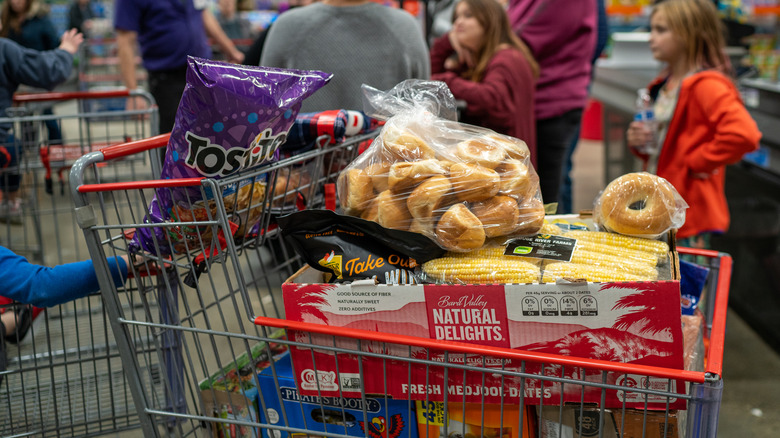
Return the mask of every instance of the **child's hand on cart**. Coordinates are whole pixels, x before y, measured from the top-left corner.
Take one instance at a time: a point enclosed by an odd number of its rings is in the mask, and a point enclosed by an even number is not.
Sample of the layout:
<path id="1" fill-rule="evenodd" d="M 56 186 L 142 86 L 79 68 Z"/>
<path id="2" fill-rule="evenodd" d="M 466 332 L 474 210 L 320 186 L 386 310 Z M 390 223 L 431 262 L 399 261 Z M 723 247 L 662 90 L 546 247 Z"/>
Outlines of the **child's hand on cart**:
<path id="1" fill-rule="evenodd" d="M 60 44 L 58 48 L 66 51 L 74 55 L 78 50 L 80 46 L 83 42 L 84 38 L 83 34 L 79 33 L 75 27 L 63 33 Z"/>
<path id="2" fill-rule="evenodd" d="M 135 254 L 130 254 L 121 256 L 127 264 L 128 268 L 128 278 L 134 278 L 151 276 L 156 275 L 160 272 L 160 268 L 156 260 L 149 256 L 137 253 Z M 166 261 L 164 265 L 166 269 L 170 268 L 172 265 Z"/>

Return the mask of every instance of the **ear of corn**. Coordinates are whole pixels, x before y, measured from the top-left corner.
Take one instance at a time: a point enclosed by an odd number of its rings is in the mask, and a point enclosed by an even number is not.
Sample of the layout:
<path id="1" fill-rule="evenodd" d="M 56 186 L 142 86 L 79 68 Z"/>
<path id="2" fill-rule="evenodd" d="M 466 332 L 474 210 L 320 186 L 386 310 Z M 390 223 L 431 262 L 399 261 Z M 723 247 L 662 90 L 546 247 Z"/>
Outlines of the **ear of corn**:
<path id="1" fill-rule="evenodd" d="M 572 230 L 565 233 L 565 236 L 577 239 L 579 241 L 605 244 L 611 247 L 637 250 L 654 254 L 658 260 L 665 260 L 668 254 L 669 250 L 668 244 L 662 241 L 649 239 L 639 238 L 612 233 Z"/>
<path id="2" fill-rule="evenodd" d="M 429 280 L 445 283 L 492 284 L 522 283 L 529 283 L 539 281 L 540 263 L 536 260 L 507 256 L 503 256 L 503 248 L 486 248 L 466 253 L 449 253 L 444 257 L 432 260 L 423 264 L 422 269 Z"/>
<path id="3" fill-rule="evenodd" d="M 543 263 L 537 259 L 504 255 L 504 247 L 490 247 L 464 253 L 449 252 L 445 257 L 429 261 L 423 265 L 423 270 L 429 280 L 447 283 L 522 283 L 535 282 L 550 283 L 562 278 L 583 279 L 590 282 L 651 281 L 658 279 L 657 263 L 666 259 L 669 248 L 664 242 L 619 235 L 610 233 L 572 230 L 565 231 L 553 224 L 545 223 L 540 231 L 541 234 L 552 234 L 577 239 L 577 244 L 570 262 L 547 261 Z"/>
<path id="4" fill-rule="evenodd" d="M 587 265 L 606 270 L 635 275 L 642 278 L 645 281 L 651 281 L 656 280 L 658 276 L 658 272 L 655 266 L 655 260 L 649 261 L 644 261 L 593 251 L 582 249 L 578 246 L 572 255 L 571 264 L 576 265 Z"/>
<path id="5" fill-rule="evenodd" d="M 560 262 L 545 262 L 543 268 L 542 283 L 553 283 L 562 278 L 581 279 L 591 282 L 609 282 L 632 281 L 646 281 L 647 279 L 637 275 L 597 266 L 578 263 Z"/>
<path id="6" fill-rule="evenodd" d="M 548 222 L 544 222 L 539 232 L 539 234 L 541 234 L 562 235 L 563 231 L 561 228 L 554 224 Z"/>
<path id="7" fill-rule="evenodd" d="M 577 250 L 580 250 L 619 258 L 620 259 L 650 266 L 656 266 L 660 263 L 657 255 L 652 253 L 600 243 L 586 241 L 578 238 L 577 246 Z"/>

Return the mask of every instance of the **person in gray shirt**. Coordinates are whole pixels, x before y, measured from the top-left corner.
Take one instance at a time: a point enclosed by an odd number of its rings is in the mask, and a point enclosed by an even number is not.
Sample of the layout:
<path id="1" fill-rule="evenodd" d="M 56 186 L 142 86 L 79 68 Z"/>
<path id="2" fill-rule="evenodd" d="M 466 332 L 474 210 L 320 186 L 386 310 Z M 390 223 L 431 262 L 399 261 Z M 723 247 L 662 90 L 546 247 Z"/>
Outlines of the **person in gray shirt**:
<path id="1" fill-rule="evenodd" d="M 405 11 L 391 8 L 365 0 L 324 0 L 324 1 L 285 12 L 275 21 L 268 34 L 260 63 L 261 66 L 309 70 L 318 70 L 335 74 L 331 82 L 304 101 L 301 111 L 310 112 L 337 109 L 363 110 L 361 87 L 364 83 L 381 90 L 386 90 L 407 79 L 428 79 L 430 75 L 430 62 L 427 46 L 420 26 L 412 15 Z"/>

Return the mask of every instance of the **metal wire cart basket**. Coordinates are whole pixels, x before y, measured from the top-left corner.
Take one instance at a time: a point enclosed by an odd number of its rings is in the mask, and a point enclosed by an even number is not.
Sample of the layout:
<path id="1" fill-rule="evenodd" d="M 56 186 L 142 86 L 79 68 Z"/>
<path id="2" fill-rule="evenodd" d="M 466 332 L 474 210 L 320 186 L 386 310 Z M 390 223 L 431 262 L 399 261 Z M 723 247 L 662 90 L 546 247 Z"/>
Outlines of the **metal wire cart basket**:
<path id="1" fill-rule="evenodd" d="M 148 92 L 122 90 L 114 92 L 36 93 L 16 94 L 13 107 L 0 120 L 9 133 L 2 145 L 12 158 L 10 165 L 0 170 L 0 244 L 35 263 L 51 266 L 88 259 L 89 253 L 76 219 L 67 185 L 68 171 L 75 161 L 85 153 L 148 137 L 157 133 L 157 108 Z M 122 370 L 121 361 L 99 295 L 89 297 L 46 309 L 32 308 L 0 296 L 0 311 L 26 315 L 28 324 L 6 337 L 7 366 L 0 376 L 0 436 L 82 436 L 138 426 L 138 420 Z M 116 162 L 112 167 L 95 167 L 87 177 L 91 183 L 153 178 L 151 157 L 138 155 Z M 146 101 L 146 109 L 135 111 L 94 109 L 97 103 L 110 99 L 138 98 Z"/>
<path id="2" fill-rule="evenodd" d="M 513 437 L 621 436 L 715 437 L 722 384 L 721 369 L 731 259 L 727 254 L 678 248 L 680 253 L 695 253 L 708 259 L 708 320 L 702 336 L 707 340 L 706 371 L 700 372 L 516 350 L 478 342 L 446 341 L 351 327 L 347 324 L 302 322 L 285 319 L 284 305 L 315 316 L 322 311 L 311 300 L 292 303 L 287 289 L 327 294 L 329 290 L 310 276 L 284 242 L 274 221 L 279 215 L 307 208 L 331 208 L 332 187 L 340 171 L 360 153 L 360 145 L 374 136 L 370 133 L 336 145 L 323 141 L 314 150 L 221 180 L 203 179 L 159 180 L 88 184 L 79 182 L 79 176 L 96 166 L 111 166 L 114 161 L 166 145 L 167 135 L 89 153 L 72 168 L 71 185 L 79 219 L 102 285 L 102 294 L 145 436 L 284 437 L 288 436 L 443 437 Z M 183 187 L 198 191 L 204 198 L 232 184 L 254 187 L 261 195 L 249 194 L 244 203 L 214 197 L 213 206 L 193 205 L 201 213 L 162 223 L 143 221 L 158 193 Z M 191 237 L 180 251 L 144 253 L 135 263 L 135 278 L 122 287 L 114 286 L 105 257 L 128 254 L 136 232 L 144 227 L 161 248 L 175 247 L 185 228 Z M 341 286 L 368 297 L 394 293 L 390 285 L 356 284 Z M 502 285 L 467 286 L 478 293 L 490 294 Z M 426 285 L 410 285 L 409 293 L 426 293 Z M 246 223 L 259 223 L 250 231 Z"/>

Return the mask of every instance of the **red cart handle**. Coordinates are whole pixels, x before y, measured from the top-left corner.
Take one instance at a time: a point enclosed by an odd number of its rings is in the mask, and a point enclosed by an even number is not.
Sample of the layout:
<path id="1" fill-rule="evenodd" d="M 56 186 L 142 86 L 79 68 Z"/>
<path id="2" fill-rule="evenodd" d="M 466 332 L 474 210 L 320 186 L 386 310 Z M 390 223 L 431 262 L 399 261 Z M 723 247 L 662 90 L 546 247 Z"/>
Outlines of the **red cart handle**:
<path id="1" fill-rule="evenodd" d="M 468 354 L 487 355 L 504 359 L 511 359 L 542 363 L 552 363 L 577 368 L 587 368 L 596 370 L 617 372 L 621 374 L 627 373 L 652 376 L 670 379 L 679 379 L 684 381 L 701 383 L 705 381 L 705 374 L 701 372 L 689 371 L 638 364 L 632 364 L 558 355 L 549 353 L 537 352 L 443 340 L 439 340 L 415 336 L 394 334 L 344 327 L 335 328 L 327 325 L 287 320 L 260 316 L 255 316 L 254 321 L 255 325 L 273 327 L 331 336 L 349 338 L 375 342 L 420 347 L 432 350 L 446 351 L 457 354 Z"/>
<path id="2" fill-rule="evenodd" d="M 165 146 L 168 142 L 170 137 L 170 133 L 167 133 L 144 139 L 107 147 L 100 150 L 102 151 L 105 161 L 121 158 Z"/>
<path id="3" fill-rule="evenodd" d="M 724 351 L 726 324 L 730 283 L 733 263 L 732 257 L 728 254 L 712 250 L 683 247 L 677 247 L 678 254 L 684 254 L 718 259 L 718 275 L 716 287 L 717 291 L 712 318 L 712 325 L 710 333 L 709 345 L 709 349 L 707 353 L 706 370 L 709 373 L 721 376 L 722 372 Z"/>
<path id="4" fill-rule="evenodd" d="M 96 91 L 68 92 L 27 93 L 18 93 L 13 96 L 14 103 L 23 103 L 49 101 L 62 101 L 78 99 L 93 99 L 110 98 L 127 97 L 131 95 L 131 90 L 127 89 L 117 89 L 119 90 Z"/>

